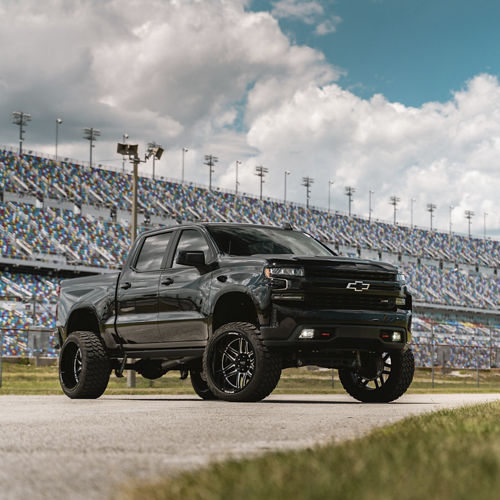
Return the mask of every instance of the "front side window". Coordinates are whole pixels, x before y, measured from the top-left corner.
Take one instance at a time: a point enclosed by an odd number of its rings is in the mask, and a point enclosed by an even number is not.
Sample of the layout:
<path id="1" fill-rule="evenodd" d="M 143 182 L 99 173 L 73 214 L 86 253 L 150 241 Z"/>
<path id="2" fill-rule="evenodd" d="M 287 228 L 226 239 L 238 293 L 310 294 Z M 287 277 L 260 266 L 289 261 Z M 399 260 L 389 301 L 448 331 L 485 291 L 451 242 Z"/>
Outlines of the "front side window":
<path id="1" fill-rule="evenodd" d="M 176 263 L 178 256 L 180 251 L 203 251 L 205 254 L 205 258 L 207 258 L 209 247 L 207 241 L 199 231 L 193 229 L 183 230 L 176 250 L 172 267 L 175 268 L 187 267 Z"/>
<path id="2" fill-rule="evenodd" d="M 161 265 L 171 237 L 173 232 L 168 232 L 146 237 L 145 239 L 135 265 L 135 270 L 139 272 L 150 271 L 157 271 L 161 270 Z"/>

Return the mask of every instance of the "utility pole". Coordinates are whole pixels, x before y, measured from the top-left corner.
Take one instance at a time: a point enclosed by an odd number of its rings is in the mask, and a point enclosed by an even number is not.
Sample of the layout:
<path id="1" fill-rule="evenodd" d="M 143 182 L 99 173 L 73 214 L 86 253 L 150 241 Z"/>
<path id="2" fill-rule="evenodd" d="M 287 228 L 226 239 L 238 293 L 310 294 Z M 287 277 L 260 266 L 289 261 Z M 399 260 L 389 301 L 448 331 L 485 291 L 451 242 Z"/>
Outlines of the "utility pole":
<path id="1" fill-rule="evenodd" d="M 483 212 L 483 238 L 486 239 L 486 218 L 488 214 L 487 212 Z"/>
<path id="2" fill-rule="evenodd" d="M 329 214 L 331 210 L 331 187 L 334 185 L 335 181 L 329 180 L 328 183 L 328 210 Z"/>
<path id="3" fill-rule="evenodd" d="M 471 237 L 471 220 L 472 218 L 475 214 L 475 212 L 470 210 L 466 210 L 465 213 L 465 218 L 468 219 L 468 232 L 469 240 Z"/>
<path id="4" fill-rule="evenodd" d="M 163 153 L 163 149 L 160 145 L 153 148 L 148 148 L 144 160 L 141 160 L 138 153 L 138 144 L 133 145 L 124 143 L 118 143 L 117 148 L 117 153 L 122 155 L 123 157 L 127 156 L 133 165 L 132 188 L 132 207 L 131 230 L 131 243 L 133 243 L 137 236 L 137 209 L 138 187 L 138 167 L 141 162 L 146 163 L 149 158 L 154 155 L 159 161 Z M 132 388 L 136 386 L 136 372 L 133 370 L 127 370 L 127 387 Z"/>
<path id="5" fill-rule="evenodd" d="M 212 173 L 214 173 L 214 169 L 213 168 L 218 161 L 219 161 L 218 157 L 215 156 L 210 154 L 211 155 L 206 155 L 204 156 L 205 160 L 204 165 L 205 165 L 209 167 L 209 191 L 213 190 L 212 189 Z"/>
<path id="6" fill-rule="evenodd" d="M 351 216 L 351 211 L 352 199 L 353 195 L 356 191 L 354 187 L 348 186 L 346 187 L 345 188 L 345 195 L 349 197 L 348 212 L 349 216 Z"/>
<path id="7" fill-rule="evenodd" d="M 182 164 L 181 181 L 182 185 L 184 182 L 184 177 L 185 159 L 185 153 L 189 152 L 188 148 L 184 147 L 182 149 Z"/>
<path id="8" fill-rule="evenodd" d="M 23 155 L 22 154 L 25 130 L 22 128 L 26 125 L 31 121 L 31 115 L 27 113 L 20 111 L 12 112 L 13 125 L 14 124 L 19 126 L 19 156 Z"/>
<path id="9" fill-rule="evenodd" d="M 285 170 L 284 175 L 284 204 L 286 204 L 287 196 L 287 178 L 290 174 L 291 172 L 287 170 Z"/>
<path id="10" fill-rule="evenodd" d="M 56 120 L 56 125 L 55 144 L 55 161 L 57 164 L 58 156 L 58 135 L 59 125 L 63 123 L 62 119 L 58 118 Z"/>
<path id="11" fill-rule="evenodd" d="M 389 203 L 394 206 L 394 216 L 393 218 L 394 224 L 396 227 L 396 220 L 397 206 L 400 201 L 400 198 L 396 196 L 391 196 L 390 199 Z"/>
<path id="12" fill-rule="evenodd" d="M 427 210 L 430 214 L 430 229 L 431 233 L 433 229 L 433 223 L 434 211 L 435 211 L 437 207 L 436 205 L 432 203 L 428 203 L 427 206 Z"/>
<path id="13" fill-rule="evenodd" d="M 451 239 L 452 233 L 452 214 L 454 207 L 455 206 L 451 205 L 449 207 L 449 235 Z"/>
<path id="14" fill-rule="evenodd" d="M 411 227 L 413 230 L 413 205 L 416 200 L 415 198 L 411 198 L 411 215 L 410 213 L 411 217 Z"/>
<path id="15" fill-rule="evenodd" d="M 238 192 L 239 183 L 238 176 L 238 169 L 240 165 L 241 167 L 242 162 L 238 160 L 236 160 L 235 165 L 235 193 L 237 196 Z"/>
<path id="16" fill-rule="evenodd" d="M 306 187 L 306 208 L 309 209 L 310 192 L 310 188 L 313 183 L 314 183 L 314 179 L 308 176 L 302 178 L 302 185 Z"/>
<path id="17" fill-rule="evenodd" d="M 256 166 L 255 169 L 255 175 L 256 175 L 261 178 L 260 179 L 260 200 L 262 200 L 262 194 L 264 179 L 265 175 L 269 172 L 268 168 L 261 166 Z"/>
<path id="18" fill-rule="evenodd" d="M 94 147 L 94 143 L 101 134 L 102 133 L 98 130 L 91 127 L 92 128 L 84 128 L 84 139 L 89 140 L 90 144 L 90 149 L 89 162 L 91 168 L 92 166 L 92 151 Z"/>

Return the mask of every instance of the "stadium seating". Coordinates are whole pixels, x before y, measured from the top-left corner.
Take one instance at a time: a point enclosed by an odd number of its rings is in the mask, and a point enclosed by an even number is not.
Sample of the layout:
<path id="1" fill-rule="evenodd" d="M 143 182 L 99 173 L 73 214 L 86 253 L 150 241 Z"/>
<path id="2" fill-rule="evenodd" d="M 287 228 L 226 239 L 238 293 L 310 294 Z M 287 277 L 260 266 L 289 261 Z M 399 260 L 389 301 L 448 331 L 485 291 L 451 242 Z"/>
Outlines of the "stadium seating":
<path id="1" fill-rule="evenodd" d="M 97 168 L 90 168 L 66 161 L 56 162 L 47 158 L 28 155 L 19 156 L 12 151 L 0 150 L 0 186 L 2 193 L 12 193 L 11 201 L 0 201 L 0 256 L 24 261 L 42 260 L 111 269 L 122 263 L 129 249 L 130 233 L 128 225 L 107 217 L 83 216 L 67 206 L 84 206 L 129 211 L 131 206 L 131 180 L 128 174 Z M 144 214 L 181 221 L 209 220 L 281 225 L 285 220 L 331 244 L 348 246 L 452 263 L 498 267 L 500 262 L 500 241 L 472 238 L 401 226 L 312 209 L 299 205 L 269 200 L 260 201 L 248 196 L 207 189 L 191 184 L 181 184 L 162 179 L 139 177 L 139 207 Z M 33 274 L 0 272 L 0 327 L 4 332 L 3 355 L 28 355 L 26 329 L 40 324 L 51 329 L 55 325 L 54 308 L 58 278 Z M 467 368 L 488 367 L 495 363 L 497 350 L 500 346 L 500 325 L 486 327 L 478 322 L 470 323 L 420 316 L 414 320 L 414 345 L 417 362 L 420 366 L 431 366 L 432 351 L 437 364 L 443 346 L 450 347 L 446 355 L 453 366 Z M 444 269 L 427 263 L 404 263 L 403 268 L 415 301 L 451 308 L 456 306 L 497 311 L 500 305 L 500 284 L 497 276 L 471 275 L 463 270 Z M 60 207 L 43 205 L 42 200 L 62 202 Z M 37 204 L 22 202 L 25 195 L 40 200 Z M 37 313 L 29 309 L 33 296 L 37 298 Z"/>

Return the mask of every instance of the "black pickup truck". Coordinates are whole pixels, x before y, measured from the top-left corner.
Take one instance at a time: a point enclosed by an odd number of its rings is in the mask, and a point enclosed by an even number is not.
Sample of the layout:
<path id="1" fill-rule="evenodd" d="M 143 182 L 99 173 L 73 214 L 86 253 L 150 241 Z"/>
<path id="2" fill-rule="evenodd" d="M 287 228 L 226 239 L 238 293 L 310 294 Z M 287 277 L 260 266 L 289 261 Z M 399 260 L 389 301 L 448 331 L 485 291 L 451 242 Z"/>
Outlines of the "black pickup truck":
<path id="1" fill-rule="evenodd" d="M 338 369 L 340 381 L 349 394 L 363 402 L 389 402 L 401 396 L 411 384 L 414 371 L 414 358 L 409 346 L 411 331 L 411 299 L 403 277 L 394 266 L 384 263 L 341 257 L 317 240 L 288 226 L 283 228 L 240 224 L 197 223 L 145 232 L 137 238 L 121 272 L 66 280 L 61 284 L 57 318 L 57 333 L 61 347 L 59 363 L 60 381 L 64 393 L 71 398 L 97 398 L 105 391 L 112 369 L 118 377 L 126 370 L 134 370 L 148 379 L 157 379 L 170 370 L 180 370 L 181 379 L 190 376 L 194 390 L 201 398 L 233 401 L 258 401 L 269 395 L 278 383 L 282 369 L 307 365 Z"/>

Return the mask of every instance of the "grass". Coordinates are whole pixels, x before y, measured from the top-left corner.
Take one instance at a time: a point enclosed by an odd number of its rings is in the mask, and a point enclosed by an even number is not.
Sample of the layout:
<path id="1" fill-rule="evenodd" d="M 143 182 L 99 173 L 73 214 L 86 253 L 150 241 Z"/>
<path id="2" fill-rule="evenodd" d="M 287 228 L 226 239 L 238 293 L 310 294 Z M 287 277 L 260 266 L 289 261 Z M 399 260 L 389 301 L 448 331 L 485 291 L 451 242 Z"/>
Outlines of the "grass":
<path id="1" fill-rule="evenodd" d="M 187 500 L 212 500 L 229 499 L 248 500 L 268 498 L 275 500 L 308 499 L 404 500 L 429 499 L 489 500 L 499 498 L 500 488 L 500 403 L 496 402 L 410 418 L 385 428 L 381 428 L 362 438 L 340 444 L 334 444 L 293 452 L 274 452 L 255 459 L 218 463 L 201 470 L 153 481 L 143 481 L 126 485 L 114 497 L 120 500 Z"/>
<path id="2" fill-rule="evenodd" d="M 409 392 L 417 393 L 438 392 L 500 392 L 500 370 L 480 371 L 480 384 L 478 389 L 476 382 L 476 373 L 472 371 L 455 371 L 446 375 L 436 372 L 435 383 L 436 388 L 432 389 L 430 369 L 418 369 Z M 32 364 L 7 363 L 3 361 L 3 383 L 0 394 L 42 395 L 53 394 L 62 394 L 58 381 L 57 366 L 36 367 Z M 284 369 L 279 385 L 273 393 L 280 394 L 308 393 L 315 394 L 344 393 L 335 371 L 335 386 L 332 390 L 331 377 L 331 371 L 309 370 L 303 369 Z M 149 380 L 137 375 L 137 387 L 133 389 L 127 389 L 125 377 L 119 379 L 112 375 L 106 394 L 194 394 L 189 380 L 179 380 L 179 372 L 172 371 L 160 379 L 153 381 L 151 385 Z"/>

